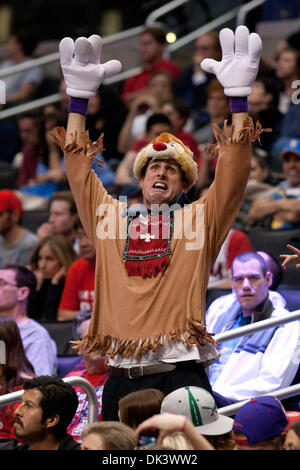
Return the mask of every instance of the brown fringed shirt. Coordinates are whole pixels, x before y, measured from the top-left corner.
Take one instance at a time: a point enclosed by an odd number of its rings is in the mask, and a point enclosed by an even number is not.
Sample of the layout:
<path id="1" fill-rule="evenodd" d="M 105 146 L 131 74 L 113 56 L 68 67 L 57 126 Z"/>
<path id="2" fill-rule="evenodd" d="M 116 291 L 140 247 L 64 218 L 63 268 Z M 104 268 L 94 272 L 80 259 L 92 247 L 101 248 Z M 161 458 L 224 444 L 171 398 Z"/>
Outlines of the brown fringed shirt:
<path id="1" fill-rule="evenodd" d="M 127 216 L 121 217 L 126 208 L 123 203 L 111 197 L 103 187 L 101 182 L 91 168 L 93 158 L 102 148 L 102 141 L 91 144 L 86 131 L 65 147 L 65 129 L 56 127 L 51 133 L 64 152 L 66 170 L 71 190 L 76 201 L 79 215 L 87 235 L 93 242 L 96 249 L 95 294 L 92 317 L 88 335 L 74 346 L 77 351 L 97 351 L 113 359 L 117 354 L 127 358 L 139 359 L 149 351 L 154 352 L 162 345 L 176 339 L 188 346 L 197 345 L 200 350 L 209 344 L 213 347 L 215 343 L 211 335 L 205 331 L 205 299 L 210 270 L 239 210 L 250 171 L 251 143 L 258 138 L 262 130 L 258 124 L 254 130 L 252 120 L 248 118 L 234 143 L 228 132 L 226 122 L 223 133 L 214 125 L 216 141 L 213 151 L 218 152 L 218 160 L 214 180 L 206 196 L 174 212 L 174 226 L 171 243 L 171 251 L 168 268 L 154 277 L 128 276 L 123 257 L 127 231 Z"/>

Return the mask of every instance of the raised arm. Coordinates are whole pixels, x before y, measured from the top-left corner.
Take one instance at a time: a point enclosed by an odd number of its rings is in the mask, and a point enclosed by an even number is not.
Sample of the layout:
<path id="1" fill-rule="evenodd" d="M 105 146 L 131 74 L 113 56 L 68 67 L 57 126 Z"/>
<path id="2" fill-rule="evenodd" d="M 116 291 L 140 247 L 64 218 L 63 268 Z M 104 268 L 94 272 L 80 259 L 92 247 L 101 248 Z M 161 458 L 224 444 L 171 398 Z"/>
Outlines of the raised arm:
<path id="1" fill-rule="evenodd" d="M 286 269 L 289 264 L 293 263 L 295 264 L 297 269 L 300 269 L 300 250 L 289 244 L 287 244 L 287 248 L 288 248 L 294 253 L 292 254 L 281 254 L 280 257 L 284 259 L 283 263 L 282 264 L 283 269 Z"/>

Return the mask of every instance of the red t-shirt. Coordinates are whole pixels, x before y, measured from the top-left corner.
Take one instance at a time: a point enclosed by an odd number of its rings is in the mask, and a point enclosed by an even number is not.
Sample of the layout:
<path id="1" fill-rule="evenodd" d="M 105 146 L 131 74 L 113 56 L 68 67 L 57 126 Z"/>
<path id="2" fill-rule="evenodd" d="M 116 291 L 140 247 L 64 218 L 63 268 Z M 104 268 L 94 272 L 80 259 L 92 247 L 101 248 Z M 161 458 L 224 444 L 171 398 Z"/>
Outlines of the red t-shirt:
<path id="1" fill-rule="evenodd" d="M 152 75 L 158 71 L 164 71 L 170 74 L 174 80 L 178 79 L 180 72 L 180 68 L 175 62 L 167 60 L 160 60 L 154 65 L 150 68 L 144 69 L 141 73 L 127 79 L 124 84 L 122 94 L 121 96 L 123 101 L 126 101 L 127 95 L 142 89 L 146 87 L 149 79 Z"/>
<path id="2" fill-rule="evenodd" d="M 69 310 L 76 311 L 89 310 L 93 308 L 94 292 L 95 270 L 95 261 L 89 261 L 83 258 L 80 258 L 74 262 L 69 269 L 65 282 L 65 284 L 59 307 L 60 310 Z"/>
<path id="3" fill-rule="evenodd" d="M 88 423 L 88 400 L 86 395 L 80 387 L 75 387 L 78 399 L 78 406 L 75 414 L 72 421 L 68 427 L 67 431 L 76 441 L 80 441 L 80 437 L 81 433 L 84 428 Z M 108 377 L 108 373 L 98 374 L 90 374 L 85 371 L 73 371 L 66 375 L 66 377 L 79 376 L 84 378 L 89 381 L 94 388 L 98 399 L 98 421 L 102 421 L 102 397 L 104 385 Z"/>

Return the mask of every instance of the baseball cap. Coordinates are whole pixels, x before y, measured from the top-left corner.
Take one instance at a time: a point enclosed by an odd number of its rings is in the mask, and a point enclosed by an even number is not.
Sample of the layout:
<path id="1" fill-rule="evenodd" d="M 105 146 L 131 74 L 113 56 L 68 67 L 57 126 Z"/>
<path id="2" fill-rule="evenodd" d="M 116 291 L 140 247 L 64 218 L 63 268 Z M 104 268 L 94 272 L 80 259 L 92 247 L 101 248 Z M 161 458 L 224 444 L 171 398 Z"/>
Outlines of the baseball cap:
<path id="1" fill-rule="evenodd" d="M 278 399 L 272 396 L 261 396 L 252 399 L 241 407 L 236 414 L 233 425 L 233 429 L 241 432 L 246 436 L 245 445 L 250 445 L 273 439 L 282 433 L 286 428 L 289 423 L 286 413 L 282 405 Z"/>
<path id="2" fill-rule="evenodd" d="M 296 155 L 300 158 L 300 139 L 294 138 L 289 140 L 286 146 L 285 145 L 280 155 L 280 158 L 283 159 L 287 154 L 292 153 Z"/>
<path id="3" fill-rule="evenodd" d="M 22 204 L 22 203 L 18 196 L 12 191 L 7 189 L 2 189 L 4 190 L 0 190 L 0 212 L 9 211 L 18 211 L 21 215 L 23 211 Z"/>
<path id="4" fill-rule="evenodd" d="M 172 392 L 165 397 L 161 406 L 161 413 L 171 413 L 184 415 L 190 419 L 199 433 L 206 435 L 220 435 L 231 431 L 233 423 L 233 419 L 218 413 L 216 404 L 211 394 L 206 390 L 200 387 L 192 386 L 187 386 L 178 389 Z"/>

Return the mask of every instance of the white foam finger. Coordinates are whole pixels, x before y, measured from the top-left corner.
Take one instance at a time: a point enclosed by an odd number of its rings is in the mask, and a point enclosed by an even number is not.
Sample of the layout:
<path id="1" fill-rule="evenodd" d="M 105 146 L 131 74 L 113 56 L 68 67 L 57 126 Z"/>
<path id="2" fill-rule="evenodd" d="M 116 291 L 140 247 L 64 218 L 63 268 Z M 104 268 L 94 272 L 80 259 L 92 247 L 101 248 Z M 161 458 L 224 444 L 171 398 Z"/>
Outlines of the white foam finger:
<path id="1" fill-rule="evenodd" d="M 236 29 L 235 34 L 235 54 L 238 55 L 244 55 L 242 56 L 248 55 L 248 47 L 249 35 L 249 31 L 247 27 L 241 25 Z"/>
<path id="2" fill-rule="evenodd" d="M 69 65 L 72 61 L 74 49 L 74 41 L 69 37 L 64 37 L 60 42 L 59 46 L 60 62 L 62 66 L 65 65 Z"/>
<path id="3" fill-rule="evenodd" d="M 81 64 L 85 64 L 89 61 L 89 57 L 91 50 L 92 47 L 90 42 L 87 38 L 83 37 L 79 37 L 75 42 L 74 49 L 74 57 L 77 62 Z"/>
<path id="4" fill-rule="evenodd" d="M 107 78 L 116 74 L 120 72 L 122 68 L 122 65 L 120 61 L 116 60 L 111 60 L 103 64 L 103 66 L 105 70 L 105 77 Z"/>
<path id="5" fill-rule="evenodd" d="M 256 62 L 258 61 L 262 52 L 262 41 L 260 37 L 257 33 L 251 33 L 249 37 L 249 56 L 251 60 L 251 61 Z"/>
<path id="6" fill-rule="evenodd" d="M 90 58 L 90 62 L 94 63 L 95 64 L 99 64 L 100 62 L 101 54 L 102 52 L 103 42 L 102 38 L 98 35 L 93 35 L 88 38 L 88 40 L 91 44 Z"/>
<path id="7" fill-rule="evenodd" d="M 224 58 L 228 56 L 232 56 L 234 53 L 234 44 L 235 40 L 233 31 L 228 28 L 225 28 L 221 30 L 219 35 L 220 43 L 222 50 L 222 57 Z"/>

